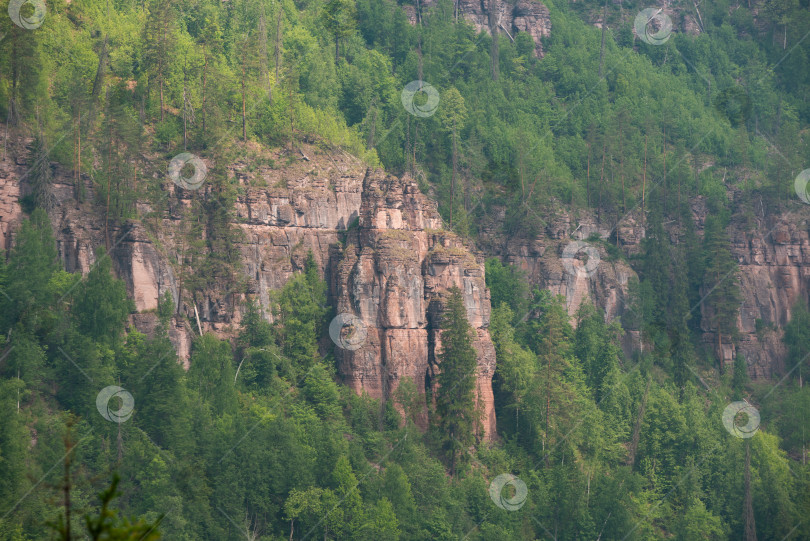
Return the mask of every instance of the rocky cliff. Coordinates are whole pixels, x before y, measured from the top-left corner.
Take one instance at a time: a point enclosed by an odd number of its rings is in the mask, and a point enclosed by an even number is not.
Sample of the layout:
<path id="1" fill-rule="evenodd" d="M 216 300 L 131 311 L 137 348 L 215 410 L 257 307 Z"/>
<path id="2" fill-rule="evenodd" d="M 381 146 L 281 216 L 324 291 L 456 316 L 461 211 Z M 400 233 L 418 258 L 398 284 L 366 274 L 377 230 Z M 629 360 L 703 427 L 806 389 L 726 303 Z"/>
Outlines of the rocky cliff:
<path id="1" fill-rule="evenodd" d="M 708 351 L 721 359 L 728 369 L 741 354 L 745 359 L 750 376 L 754 378 L 771 378 L 791 369 L 784 364 L 786 351 L 782 339 L 782 327 L 790 320 L 792 308 L 796 300 L 810 300 L 810 207 L 797 202 L 790 204 L 790 211 L 768 212 L 760 203 L 744 200 L 740 191 L 729 190 L 733 218 L 730 226 L 731 250 L 739 266 L 739 282 L 742 299 L 738 321 L 739 338 L 736 344 L 724 344 L 722 351 L 717 351 L 715 334 L 709 326 L 707 308 L 702 304 L 694 308 L 694 317 L 702 317 L 702 340 Z M 531 283 L 565 297 L 571 319 L 583 302 L 591 302 L 602 311 L 608 321 L 622 317 L 629 309 L 629 282 L 638 276 L 625 259 L 611 259 L 605 249 L 605 241 L 617 242 L 612 224 L 602 224 L 591 212 L 558 208 L 546 215 L 546 227 L 533 239 L 518 235 L 511 238 L 502 234 L 497 224 L 503 221 L 501 215 L 485 226 L 480 245 L 483 250 L 523 269 Z M 631 256 L 640 253 L 644 231 L 637 216 L 630 214 L 618 227 L 618 247 L 626 255 Z M 702 237 L 707 210 L 703 197 L 694 197 L 690 203 L 697 234 Z M 574 254 L 574 258 L 566 260 L 565 250 L 578 241 L 591 248 L 598 261 L 592 268 L 584 269 L 590 259 L 583 248 Z M 638 331 L 629 330 L 625 333 L 623 347 L 627 355 L 642 347 Z M 596 235 L 602 240 L 595 242 L 584 242 Z M 671 228 L 672 239 L 678 239 L 677 232 Z"/>
<path id="2" fill-rule="evenodd" d="M 338 312 L 358 317 L 366 332 L 366 346 L 339 350 L 340 372 L 346 383 L 355 390 L 368 392 L 372 397 L 388 397 L 403 378 L 411 378 L 421 391 L 434 387 L 440 366 L 437 359 L 441 341 L 440 321 L 447 292 L 452 286 L 461 289 L 469 320 L 476 333 L 475 347 L 478 352 L 476 391 L 483 409 L 483 431 L 488 438 L 496 429 L 491 381 L 495 366 L 495 351 L 487 330 L 490 313 L 489 293 L 485 283 L 483 258 L 464 245 L 456 235 L 444 230 L 442 220 L 434 203 L 421 193 L 415 181 L 370 171 L 365 177 L 359 227 L 351 231 L 340 254 L 334 277 L 334 289 Z"/>
<path id="3" fill-rule="evenodd" d="M 479 354 L 476 387 L 483 414 L 483 429 L 488 438 L 496 430 L 491 382 L 496 356 L 487 329 L 489 321 L 489 293 L 485 286 L 483 259 L 444 228 L 434 203 L 421 194 L 415 182 L 368 171 L 363 163 L 341 151 L 305 146 L 306 159 L 281 153 L 241 160 L 226 169 L 239 186 L 232 226 L 237 229 L 241 276 L 233 280 L 244 287 L 213 287 L 189 290 L 189 245 L 187 209 L 210 196 L 208 185 L 197 191 L 180 190 L 155 167 L 154 176 L 162 180 L 165 198 L 160 206 L 142 199 L 137 205 L 138 217 L 110 228 L 109 253 L 137 308 L 130 324 L 149 335 L 155 330 L 158 300 L 169 291 L 178 309 L 169 333 L 181 359 L 187 364 L 192 337 L 201 329 L 226 337 L 232 336 L 240 320 L 244 295 L 251 294 L 257 298 L 267 318 L 272 319 L 270 293 L 282 287 L 294 271 L 302 269 L 309 250 L 330 287 L 331 301 L 344 316 L 357 316 L 365 327 L 367 339 L 356 349 L 337 349 L 341 377 L 352 388 L 376 398 L 388 398 L 403 377 L 411 377 L 422 392 L 435 386 L 441 340 L 439 328 L 443 301 L 450 287 L 461 287 Z M 95 262 L 94 248 L 105 245 L 103 211 L 91 202 L 76 203 L 71 174 L 54 163 L 54 191 L 59 204 L 51 213 L 61 260 L 68 271 L 88 272 Z M 0 164 L 0 247 L 7 249 L 22 215 L 19 200 L 27 162 L 23 159 Z M 84 178 L 89 201 L 93 201 L 92 184 Z M 284 160 L 285 166 L 256 165 Z M 426 407 L 421 421 L 426 424 Z"/>
<path id="4" fill-rule="evenodd" d="M 532 37 L 535 45 L 535 57 L 540 58 L 544 55 L 541 39 L 550 35 L 551 29 L 551 22 L 548 8 L 542 2 L 531 0 L 518 0 L 515 4 L 502 0 L 457 0 L 458 11 L 461 16 L 476 28 L 477 32 L 485 31 L 491 33 L 490 24 L 495 26 L 499 33 L 505 34 L 513 42 L 518 32 L 526 32 Z M 417 24 L 420 16 L 436 3 L 435 0 L 422 0 L 413 5 L 403 5 L 411 24 Z M 494 10 L 493 18 L 491 24 L 489 19 L 490 10 Z"/>
<path id="5" fill-rule="evenodd" d="M 367 172 L 364 164 L 341 152 L 305 147 L 311 160 L 277 154 L 233 163 L 226 171 L 239 182 L 233 225 L 242 233 L 239 243 L 242 288 L 189 291 L 183 283 L 188 238 L 184 233 L 184 210 L 205 197 L 207 186 L 197 192 L 181 190 L 164 180 L 167 205 L 159 210 L 143 200 L 137 205 L 138 217 L 110 229 L 111 256 L 137 307 L 131 324 L 148 334 L 153 330 L 158 297 L 169 291 L 179 310 L 169 333 L 182 359 L 186 360 L 197 326 L 227 337 L 238 323 L 244 291 L 257 297 L 267 317 L 271 318 L 269 292 L 281 287 L 312 251 L 340 312 L 356 316 L 368 329 L 368 347 L 360 350 L 339 350 L 340 374 L 350 387 L 377 397 L 389 397 L 403 377 L 411 377 L 420 389 L 432 386 L 438 369 L 435 355 L 440 343 L 439 320 L 444 292 L 454 285 L 463 290 L 470 320 L 478 333 L 478 391 L 487 411 L 487 431 L 492 429 L 490 381 L 495 360 L 487 330 L 490 309 L 480 255 L 444 229 L 434 204 L 420 193 L 413 181 Z M 795 204 L 788 213 L 769 212 L 730 191 L 734 218 L 731 225 L 732 251 L 740 266 L 741 305 L 737 346 L 726 345 L 720 354 L 727 364 L 743 353 L 753 377 L 766 378 L 783 373 L 785 352 L 779 328 L 789 321 L 794 302 L 810 297 L 810 262 L 809 207 Z M 523 269 L 532 283 L 565 296 L 571 316 L 584 301 L 593 302 L 609 320 L 625 315 L 629 302 L 628 285 L 636 274 L 624 258 L 609 258 L 604 242 L 616 242 L 610 225 L 601 224 L 591 213 L 560 208 L 544 213 L 546 226 L 537 237 L 507 236 L 500 231 L 503 216 L 494 216 L 479 238 L 479 248 Z M 68 271 L 87 272 L 95 262 L 94 247 L 105 246 L 103 212 L 91 202 L 76 203 L 71 173 L 52 163 L 58 205 L 51 215 L 63 264 Z M 27 169 L 23 139 L 0 164 L 0 248 L 8 250 L 21 217 L 20 182 Z M 637 220 L 630 216 L 618 227 L 619 247 L 626 255 L 637 254 L 644 234 Z M 584 242 L 596 235 L 604 240 L 590 244 L 599 261 L 592 269 L 587 249 L 565 254 L 574 242 Z M 693 218 L 699 235 L 707 212 L 701 197 L 691 200 Z M 637 330 L 625 334 L 624 348 L 628 354 L 641 347 Z M 710 352 L 714 349 L 715 335 L 707 326 L 702 337 Z M 93 199 L 90 178 L 83 178 L 89 201 Z M 285 166 L 255 165 L 273 160 L 285 160 Z M 163 166 L 153 174 L 163 179 Z"/>
<path id="6" fill-rule="evenodd" d="M 576 312 L 583 303 L 590 302 L 604 313 L 607 322 L 620 318 L 628 311 L 630 302 L 629 281 L 638 276 L 625 259 L 610 259 L 602 242 L 586 242 L 590 238 L 611 239 L 614 235 L 610 226 L 599 223 L 592 213 L 585 211 L 573 211 L 560 208 L 543 214 L 548 216 L 545 228 L 537 236 L 529 238 L 523 235 L 504 236 L 497 225 L 505 219 L 503 209 L 484 228 L 484 233 L 481 237 L 481 246 L 484 251 L 521 269 L 531 284 L 565 297 L 566 307 L 573 323 Z M 628 218 L 619 229 L 619 239 L 622 250 L 627 253 L 638 253 L 643 232 L 633 218 Z M 638 331 L 629 330 L 625 333 L 623 347 L 627 355 L 640 348 Z"/>

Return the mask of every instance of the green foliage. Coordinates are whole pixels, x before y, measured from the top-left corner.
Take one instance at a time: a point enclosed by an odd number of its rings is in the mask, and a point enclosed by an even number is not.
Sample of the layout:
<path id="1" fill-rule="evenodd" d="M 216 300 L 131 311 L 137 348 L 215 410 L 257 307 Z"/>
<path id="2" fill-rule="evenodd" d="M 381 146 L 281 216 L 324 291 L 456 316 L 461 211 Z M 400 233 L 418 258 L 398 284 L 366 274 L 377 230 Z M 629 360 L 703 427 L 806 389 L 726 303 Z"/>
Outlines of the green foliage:
<path id="1" fill-rule="evenodd" d="M 804 367 L 807 363 L 807 358 L 810 353 L 810 312 L 803 301 L 799 301 L 791 308 L 791 319 L 785 327 L 783 339 L 788 348 L 788 364 L 791 368 L 798 367 L 797 375 L 801 378 Z"/>
<path id="2" fill-rule="evenodd" d="M 704 282 L 704 289 L 706 293 L 706 300 L 709 306 L 709 322 L 717 337 L 718 350 L 722 345 L 724 336 L 728 339 L 736 339 L 737 331 L 737 321 L 741 299 L 739 288 L 739 278 L 737 264 L 732 255 L 729 247 L 730 243 L 723 217 L 709 216 L 707 220 L 704 240 L 707 261 Z M 717 355 L 721 355 L 720 351 L 716 351 Z"/>
<path id="3" fill-rule="evenodd" d="M 528 310 L 529 296 L 529 290 L 523 273 L 518 269 L 510 265 L 502 265 L 497 258 L 488 258 L 485 263 L 485 274 L 486 282 L 491 294 L 491 305 L 497 309 L 503 303 L 507 304 L 516 318 L 522 319 Z"/>
<path id="4" fill-rule="evenodd" d="M 189 386 L 197 392 L 198 397 L 211 406 L 215 415 L 236 414 L 238 405 L 235 389 L 233 361 L 230 344 L 226 341 L 220 340 L 210 334 L 206 334 L 195 340 L 190 360 L 190 366 L 187 376 Z"/>
<path id="5" fill-rule="evenodd" d="M 111 508 L 112 501 L 121 495 L 117 490 L 120 479 L 116 473 L 113 477 L 110 487 L 98 494 L 101 505 L 100 510 L 97 516 L 85 515 L 85 526 L 90 539 L 94 541 L 134 541 L 138 540 L 149 541 L 159 540 L 161 536 L 158 528 L 162 516 L 152 524 L 142 519 L 134 520 L 119 518 L 119 511 Z M 67 525 L 60 516 L 60 521 L 56 528 L 60 540 L 69 540 L 73 538 L 68 523 Z"/>
<path id="6" fill-rule="evenodd" d="M 325 306 L 326 284 L 319 278 L 312 255 L 310 252 L 306 262 L 304 272 L 294 274 L 275 298 L 275 311 L 279 319 L 278 338 L 283 354 L 292 361 L 293 370 L 300 374 L 306 372 L 318 358 L 317 340 L 320 335 L 326 311 Z"/>
<path id="7" fill-rule="evenodd" d="M 75 295 L 74 310 L 77 320 L 78 330 L 95 340 L 115 342 L 119 337 L 123 324 L 130 312 L 134 311 L 134 303 L 128 298 L 124 283 L 113 276 L 111 259 L 100 246 L 96 251 L 96 263 L 89 273 L 84 283 L 79 286 Z"/>
<path id="8" fill-rule="evenodd" d="M 434 425 L 441 439 L 441 448 L 449 468 L 451 475 L 455 475 L 459 466 L 466 462 L 466 449 L 474 443 L 477 420 L 477 410 L 475 400 L 475 391 L 477 355 L 473 346 L 472 329 L 468 323 L 466 311 L 460 289 L 455 288 L 450 290 L 442 317 L 441 350 L 439 354 L 440 370 L 437 380 L 436 407 Z"/>
<path id="9" fill-rule="evenodd" d="M 700 4 L 699 34 L 677 31 L 663 47 L 634 40 L 631 20 L 641 5 L 590 0 L 549 6 L 552 28 L 539 59 L 528 33 L 499 37 L 499 77 L 492 81 L 492 39 L 453 14 L 452 1 L 412 5 L 419 23 L 411 26 L 401 4 L 379 0 L 108 3 L 92 0 L 50 4 L 41 29 L 25 30 L 0 16 L 0 115 L 9 126 L 8 143 L 34 138 L 24 156 L 10 143 L 3 160 L 28 164 L 22 202 L 29 213 L 0 263 L 0 504 L 0 537 L 17 540 L 43 537 L 42 524 L 58 514 L 51 467 L 64 454 L 57 444 L 68 414 L 81 416 L 74 501 L 83 512 L 92 506 L 93 481 L 121 471 L 120 512 L 145 517 L 128 525 L 111 506 L 115 487 L 103 493 L 101 509 L 87 514 L 99 538 L 133 538 L 158 521 L 165 538 L 484 539 L 743 539 L 744 445 L 726 435 L 719 420 L 726 396 L 763 395 L 763 427 L 750 442 L 753 503 L 758 539 L 808 538 L 802 512 L 810 501 L 806 465 L 808 392 L 802 386 L 809 320 L 804 306 L 795 307 L 784 334 L 793 376 L 772 394 L 747 383 L 739 355 L 729 390 L 704 396 L 691 384 L 695 337 L 702 327 L 715 330 L 721 347 L 733 340 L 739 300 L 736 263 L 728 250 L 729 192 L 781 213 L 794 195 L 789 182 L 807 151 L 810 42 L 806 1 Z M 103 256 L 84 279 L 61 270 L 47 210 L 53 207 L 52 161 L 73 172 L 75 196 L 83 199 L 89 178 L 108 233 L 134 214 L 136 197 L 162 194 L 163 169 L 144 165 L 143 156 L 194 152 L 212 162 L 205 188 L 183 213 L 185 240 L 180 298 L 214 287 L 242 295 L 240 236 L 233 209 L 241 186 L 228 169 L 252 143 L 281 147 L 292 161 L 302 141 L 349 153 L 396 173 L 411 172 L 437 196 L 441 213 L 465 236 L 484 232 L 531 239 L 565 206 L 591 208 L 610 229 L 624 213 L 643 204 L 646 234 L 641 255 L 630 257 L 640 275 L 624 328 L 641 331 L 645 347 L 641 374 L 621 352 L 617 327 L 588 305 L 575 314 L 576 330 L 564 305 L 547 292 L 529 291 L 519 270 L 490 259 L 485 266 L 493 303 L 490 330 L 497 358 L 494 386 L 499 438 L 485 446 L 476 441 L 475 355 L 463 304 L 455 291 L 447 306 L 430 436 L 415 427 L 426 418 L 423 392 L 407 379 L 384 401 L 357 396 L 337 384 L 331 364 L 319 359 L 328 299 L 312 255 L 273 299 L 273 324 L 260 306 L 248 301 L 234 346 L 209 334 L 195 339 L 186 373 L 167 335 L 176 302 L 164 295 L 152 339 L 124 327 L 132 306 Z M 530 492 L 523 509 L 508 513 L 489 500 L 487 481 L 508 470 L 525 481 Z M 98 414 L 95 399 L 101 387 L 115 384 L 133 394 L 136 409 L 126 424 L 109 423 Z M 433 85 L 441 96 L 435 116 L 415 117 L 402 108 L 401 89 L 417 77 Z M 699 194 L 709 209 L 701 242 L 687 202 Z M 600 30 L 592 24 L 606 11 L 603 59 Z M 627 460 L 637 426 L 638 453 Z M 611 259 L 623 257 L 610 241 Z"/>

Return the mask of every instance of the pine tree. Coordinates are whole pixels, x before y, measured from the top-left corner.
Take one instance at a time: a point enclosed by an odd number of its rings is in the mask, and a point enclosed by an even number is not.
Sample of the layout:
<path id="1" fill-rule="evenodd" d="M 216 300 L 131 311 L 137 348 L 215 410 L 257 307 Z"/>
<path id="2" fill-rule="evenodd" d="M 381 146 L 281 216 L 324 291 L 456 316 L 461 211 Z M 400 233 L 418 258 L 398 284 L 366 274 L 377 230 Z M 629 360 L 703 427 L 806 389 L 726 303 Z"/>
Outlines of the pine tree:
<path id="1" fill-rule="evenodd" d="M 442 451 L 450 470 L 450 474 L 454 476 L 465 452 L 475 441 L 474 432 L 477 416 L 474 391 L 476 379 L 477 354 L 473 346 L 473 331 L 469 324 L 461 292 L 457 287 L 450 290 L 442 319 L 441 346 L 438 385 L 436 393 L 436 418 L 435 425 L 443 439 L 441 443 Z"/>
<path id="2" fill-rule="evenodd" d="M 285 356 L 289 358 L 297 370 L 307 370 L 318 357 L 318 349 L 317 344 L 326 311 L 325 307 L 326 284 L 319 278 L 313 256 L 309 252 L 305 265 L 304 272 L 295 274 L 287 283 L 277 297 L 275 312 L 281 324 L 278 328 L 280 343 Z"/>
<path id="3" fill-rule="evenodd" d="M 452 87 L 444 93 L 439 114 L 439 120 L 444 128 L 449 134 L 451 138 L 452 169 L 449 211 L 449 219 L 451 229 L 453 225 L 453 209 L 455 202 L 455 187 L 457 182 L 458 160 L 458 134 L 463 128 L 467 116 L 467 112 L 464 99 L 456 88 Z"/>
<path id="4" fill-rule="evenodd" d="M 44 136 L 41 134 L 34 139 L 34 146 L 31 159 L 31 166 L 26 176 L 26 180 L 30 187 L 32 201 L 36 207 L 44 209 L 46 212 L 51 210 L 56 206 L 57 202 L 53 192 L 53 178 L 49 153 L 45 143 Z"/>
<path id="5" fill-rule="evenodd" d="M 537 392 L 545 402 L 539 406 L 544 410 L 541 415 L 543 422 L 543 451 L 546 467 L 550 465 L 550 449 L 553 439 L 552 434 L 557 434 L 560 424 L 557 419 L 558 414 L 564 416 L 564 409 L 570 398 L 569 389 L 565 381 L 565 374 L 571 365 L 571 327 L 568 321 L 568 316 L 561 299 L 557 298 L 548 304 L 541 320 L 538 353 L 540 363 L 538 377 Z"/>
<path id="6" fill-rule="evenodd" d="M 810 314 L 804 301 L 799 300 L 795 303 L 791 310 L 791 318 L 789 322 L 785 327 L 783 340 L 788 348 L 788 364 L 791 368 L 800 363 L 803 365 L 807 363 L 807 359 L 810 354 L 810 335 L 807 331 L 810 326 Z M 798 375 L 799 387 L 803 386 L 803 366 L 798 366 Z"/>
<path id="7" fill-rule="evenodd" d="M 710 325 L 715 330 L 717 337 L 717 352 L 721 373 L 724 368 L 722 364 L 722 348 L 725 338 L 731 341 L 736 337 L 737 329 L 737 321 L 741 299 L 738 281 L 738 267 L 729 249 L 730 241 L 722 217 L 708 216 L 706 222 L 705 252 L 707 256 L 707 263 L 704 280 L 704 288 L 710 316 Z"/>
<path id="8" fill-rule="evenodd" d="M 339 63 L 340 51 L 339 46 L 340 40 L 353 34 L 356 26 L 356 7 L 353 0 L 329 0 L 324 6 L 321 13 L 321 21 L 326 30 L 333 36 L 335 47 L 335 63 Z"/>
<path id="9" fill-rule="evenodd" d="M 738 353 L 735 359 L 733 367 L 732 388 L 735 400 L 741 400 L 743 396 L 743 392 L 749 380 L 747 361 L 744 355 L 740 353 Z"/>
<path id="10" fill-rule="evenodd" d="M 79 288 L 75 297 L 73 312 L 77 320 L 79 330 L 95 340 L 115 343 L 123 330 L 124 324 L 129 313 L 134 311 L 134 304 L 127 296 L 125 284 L 112 275 L 112 262 L 103 249 L 99 246 L 96 251 L 96 263 L 89 273 L 83 285 Z"/>
<path id="11" fill-rule="evenodd" d="M 150 0 L 147 18 L 143 28 L 144 56 L 145 68 L 150 77 L 150 88 L 153 80 L 156 84 L 159 94 L 160 118 L 163 122 L 165 115 L 165 90 L 170 67 L 173 57 L 173 53 L 177 39 L 175 32 L 176 16 L 174 12 L 174 6 L 172 1 L 156 0 Z"/>
<path id="12" fill-rule="evenodd" d="M 685 249 L 680 246 L 672 251 L 671 275 L 667 292 L 668 296 L 667 325 L 671 347 L 671 353 L 673 365 L 673 374 L 675 382 L 678 387 L 683 387 L 688 377 L 687 371 L 692 359 L 692 346 L 688 322 L 691 317 L 689 310 L 687 263 Z"/>

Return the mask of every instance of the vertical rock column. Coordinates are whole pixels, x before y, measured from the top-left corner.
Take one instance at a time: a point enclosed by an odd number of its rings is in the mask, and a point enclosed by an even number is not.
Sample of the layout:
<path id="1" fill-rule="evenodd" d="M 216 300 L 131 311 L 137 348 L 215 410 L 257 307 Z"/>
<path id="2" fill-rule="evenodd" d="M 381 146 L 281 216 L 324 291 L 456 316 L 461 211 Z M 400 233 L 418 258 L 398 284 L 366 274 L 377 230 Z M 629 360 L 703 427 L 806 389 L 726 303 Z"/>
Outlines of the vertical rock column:
<path id="1" fill-rule="evenodd" d="M 485 437 L 490 438 L 496 429 L 491 380 L 495 365 L 495 354 L 488 330 L 490 312 L 489 293 L 485 286 L 483 259 L 474 255 L 454 234 L 442 229 L 442 221 L 433 203 L 421 193 L 413 179 L 387 176 L 378 171 L 369 171 L 364 181 L 359 228 L 348 233 L 343 251 L 336 265 L 332 287 L 338 312 L 352 314 L 361 320 L 367 332 L 363 345 L 355 350 L 338 348 L 339 370 L 344 382 L 359 393 L 364 391 L 374 398 L 387 399 L 396 389 L 403 378 L 412 378 L 420 393 L 435 385 L 439 365 L 437 361 L 440 341 L 439 318 L 433 316 L 443 305 L 442 298 L 450 288 L 457 287 L 462 290 L 469 320 L 476 333 L 475 347 L 478 353 L 476 385 Z M 427 425 L 427 407 L 418 420 L 423 427 Z"/>

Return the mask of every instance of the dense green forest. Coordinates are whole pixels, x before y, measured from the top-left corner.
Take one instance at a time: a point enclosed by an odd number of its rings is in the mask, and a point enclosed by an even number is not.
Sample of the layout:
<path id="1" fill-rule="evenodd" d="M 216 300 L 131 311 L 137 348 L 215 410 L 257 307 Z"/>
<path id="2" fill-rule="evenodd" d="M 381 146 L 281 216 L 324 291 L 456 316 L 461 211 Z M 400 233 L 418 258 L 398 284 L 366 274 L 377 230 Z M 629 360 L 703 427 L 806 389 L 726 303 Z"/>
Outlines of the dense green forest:
<path id="1" fill-rule="evenodd" d="M 789 371 L 781 381 L 749 381 L 742 361 L 724 373 L 698 341 L 702 300 L 720 340 L 734 340 L 739 295 L 729 243 L 730 189 L 773 214 L 799 204 L 792 179 L 810 163 L 810 3 L 806 0 L 678 2 L 671 5 L 699 20 L 698 36 L 677 28 L 663 45 L 647 44 L 632 33 L 640 2 L 547 2 L 553 28 L 538 59 L 529 34 L 491 36 L 454 17 L 454 3 L 412 4 L 419 22 L 410 24 L 402 5 L 386 0 L 29 1 L 11 0 L 0 11 L 0 116 L 4 137 L 3 159 L 27 160 L 25 219 L 0 266 L 0 539 L 9 539 L 572 539 L 810 539 L 810 466 L 806 465 L 810 391 L 801 384 L 810 346 L 808 309 L 797 304 L 785 333 Z M 383 405 L 337 384 L 333 349 L 323 347 L 333 309 L 312 260 L 273 296 L 276 318 L 269 324 L 249 299 L 242 326 L 232 343 L 207 334 L 195 338 L 186 372 L 167 335 L 175 308 L 169 296 L 157 308 L 158 327 L 152 339 L 126 327 L 133 305 L 103 248 L 85 277 L 61 269 L 48 212 L 54 205 L 50 160 L 72 173 L 75 199 L 94 205 L 111 228 L 139 217 L 134 202 L 148 199 L 155 214 L 166 210 L 162 188 L 169 159 L 187 150 L 215 163 L 204 181 L 211 187 L 188 221 L 190 239 L 205 223 L 206 241 L 193 245 L 195 268 L 184 280 L 189 291 L 231 280 L 237 261 L 232 206 L 239 188 L 225 165 L 254 157 L 256 146 L 296 148 L 303 143 L 339 148 L 394 173 L 410 173 L 434 196 L 449 227 L 474 241 L 495 208 L 506 208 L 502 234 L 536 234 L 553 210 L 563 206 L 593 211 L 611 229 L 635 209 L 648 226 L 641 253 L 630 261 L 638 271 L 632 311 L 609 325 L 593 306 L 581 307 L 572 326 L 561 299 L 531 287 L 519 271 L 490 258 L 485 269 L 493 307 L 490 329 L 498 358 L 493 384 L 499 431 L 493 442 L 481 441 L 469 375 L 475 355 L 459 292 L 453 292 L 443 317 L 442 377 L 428 431 L 417 429 L 420 395 L 408 381 Z M 756 406 L 762 426 L 752 435 L 728 408 L 745 400 Z M 622 328 L 640 330 L 649 348 L 627 359 L 619 346 Z M 695 232 L 687 201 L 703 195 L 709 211 L 702 236 Z M 437 89 L 438 108 L 417 84 L 410 113 L 402 91 L 418 79 Z M 34 139 L 25 155 L 15 156 L 15 140 Z M 607 238 L 610 257 L 625 257 Z M 590 23 L 603 17 L 605 31 Z"/>

